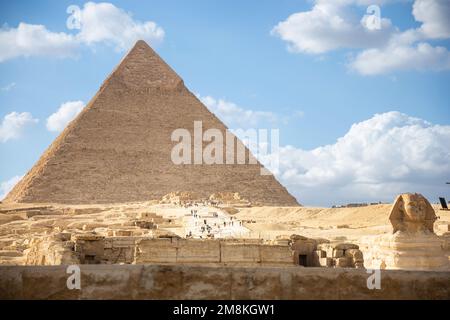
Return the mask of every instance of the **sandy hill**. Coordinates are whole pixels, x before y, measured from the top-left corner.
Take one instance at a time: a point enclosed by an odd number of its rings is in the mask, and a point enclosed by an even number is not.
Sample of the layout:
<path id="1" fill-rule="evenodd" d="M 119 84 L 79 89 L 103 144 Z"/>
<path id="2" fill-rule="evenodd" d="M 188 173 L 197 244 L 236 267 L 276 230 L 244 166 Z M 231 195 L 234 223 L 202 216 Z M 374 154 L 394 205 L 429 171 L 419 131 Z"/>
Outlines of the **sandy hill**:
<path id="1" fill-rule="evenodd" d="M 392 205 L 388 204 L 382 204 L 363 207 L 349 208 L 325 208 L 303 207 L 255 207 L 242 209 L 236 214 L 236 218 L 245 222 L 245 226 L 262 237 L 271 239 L 282 235 L 289 235 L 294 233 L 309 237 L 358 242 L 363 236 L 367 236 L 393 232 L 388 218 Z M 447 231 L 450 223 L 450 211 L 445 211 L 439 210 L 439 206 L 435 205 L 436 215 L 440 217 L 435 224 L 435 232 L 439 234 Z"/>

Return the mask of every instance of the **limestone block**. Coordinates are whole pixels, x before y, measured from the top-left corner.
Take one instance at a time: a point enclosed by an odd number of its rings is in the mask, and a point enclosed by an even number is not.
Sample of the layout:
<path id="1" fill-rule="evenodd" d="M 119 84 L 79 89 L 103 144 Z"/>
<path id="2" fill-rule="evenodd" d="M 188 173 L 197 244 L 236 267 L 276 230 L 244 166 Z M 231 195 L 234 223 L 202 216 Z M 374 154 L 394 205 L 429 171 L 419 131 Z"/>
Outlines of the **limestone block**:
<path id="1" fill-rule="evenodd" d="M 348 267 L 350 266 L 349 259 L 345 257 L 339 257 L 341 258 L 337 258 L 333 261 L 335 261 L 335 267 L 341 267 L 343 268 Z"/>
<path id="2" fill-rule="evenodd" d="M 297 234 L 293 234 L 290 236 L 290 240 L 294 242 L 298 240 L 308 240 L 308 238 Z"/>
<path id="3" fill-rule="evenodd" d="M 154 229 L 156 228 L 156 224 L 153 222 L 152 221 L 138 220 L 139 221 L 135 221 L 134 224 L 135 225 L 141 228 L 148 229 Z"/>
<path id="4" fill-rule="evenodd" d="M 277 239 L 272 242 L 276 245 L 278 245 L 286 246 L 290 245 L 291 241 L 288 239 Z"/>
<path id="5" fill-rule="evenodd" d="M 326 252 L 322 250 L 315 250 L 312 255 L 312 262 L 311 266 L 320 266 L 320 259 L 322 258 L 326 258 Z"/>
<path id="6" fill-rule="evenodd" d="M 347 243 L 339 243 L 335 245 L 335 249 L 343 250 L 354 249 L 359 249 L 359 246 L 355 244 Z"/>
<path id="7" fill-rule="evenodd" d="M 113 238 L 111 242 L 112 242 L 112 246 L 116 248 L 127 247 L 132 247 L 135 245 L 135 241 L 132 239 L 127 238 L 123 239 L 119 238 Z"/>
<path id="8" fill-rule="evenodd" d="M 332 267 L 333 265 L 333 259 L 329 257 L 323 257 L 325 258 L 320 258 L 319 261 L 320 266 L 325 267 Z"/>
<path id="9" fill-rule="evenodd" d="M 333 258 L 340 258 L 344 256 L 344 250 L 338 249 L 334 249 L 332 255 Z"/>
<path id="10" fill-rule="evenodd" d="M 133 235 L 133 231 L 131 230 L 115 230 L 114 232 L 114 236 L 123 236 L 128 237 Z"/>
<path id="11" fill-rule="evenodd" d="M 104 244 L 104 248 L 107 249 L 111 249 L 113 245 L 113 240 L 109 239 L 105 239 Z"/>
<path id="12" fill-rule="evenodd" d="M 363 253 L 358 249 L 347 249 L 349 250 L 345 250 L 345 256 L 354 259 L 355 261 L 359 261 L 363 260 Z"/>
<path id="13" fill-rule="evenodd" d="M 311 266 L 315 266 L 316 267 L 320 266 L 320 259 L 326 257 L 326 252 L 322 250 L 315 250 L 312 254 L 312 261 Z M 297 261 L 294 262 L 297 263 Z"/>
<path id="14" fill-rule="evenodd" d="M 326 256 L 331 258 L 333 255 L 333 251 L 334 249 L 332 244 L 327 243 L 323 243 L 321 244 L 320 244 L 316 247 L 320 250 L 323 250 L 326 254 Z"/>
<path id="15" fill-rule="evenodd" d="M 85 255 L 89 255 L 98 256 L 100 257 L 103 256 L 104 248 L 104 242 L 102 241 L 85 241 L 83 245 L 82 246 L 81 253 L 82 251 Z"/>
<path id="16" fill-rule="evenodd" d="M 89 234 L 78 234 L 73 236 L 72 239 L 73 240 L 77 241 L 82 240 L 87 241 L 104 240 L 104 236 L 97 235 L 88 233 Z"/>
<path id="17" fill-rule="evenodd" d="M 261 263 L 266 264 L 284 264 L 293 265 L 293 253 L 289 246 L 277 245 L 260 245 L 260 251 Z"/>
<path id="18" fill-rule="evenodd" d="M 176 242 L 172 242 L 172 239 L 167 238 L 165 239 L 150 239 L 142 240 L 138 243 L 136 253 L 135 259 L 136 263 L 176 263 L 177 257 L 177 251 Z"/>
<path id="19" fill-rule="evenodd" d="M 207 241 L 201 240 L 180 240 L 177 245 L 178 249 L 177 256 L 177 263 L 220 263 L 220 242 L 212 240 Z"/>
<path id="20" fill-rule="evenodd" d="M 105 249 L 103 258 L 102 263 L 108 263 L 112 264 L 123 263 L 130 263 L 134 262 L 134 248 L 113 248 L 109 249 Z"/>
<path id="21" fill-rule="evenodd" d="M 224 263 L 249 263 L 251 264 L 256 263 L 260 263 L 261 261 L 259 245 L 247 244 L 237 244 L 222 242 L 221 245 L 221 261 Z"/>
<path id="22" fill-rule="evenodd" d="M 95 229 L 96 228 L 102 227 L 106 226 L 102 223 L 87 223 L 82 226 L 82 230 L 87 231 L 91 231 Z"/>
<path id="23" fill-rule="evenodd" d="M 438 237 L 441 239 L 442 245 L 442 249 L 445 251 L 450 251 L 450 232 L 445 232 L 447 233 L 444 233 L 440 236 Z"/>
<path id="24" fill-rule="evenodd" d="M 75 243 L 71 241 L 67 241 L 63 242 L 63 247 L 70 250 L 74 251 L 74 249 Z"/>
<path id="25" fill-rule="evenodd" d="M 0 256 L 3 257 L 21 257 L 23 254 L 24 253 L 14 250 L 0 250 Z"/>
<path id="26" fill-rule="evenodd" d="M 11 245 L 14 241 L 15 240 L 9 239 L 1 239 L 0 242 L 0 250 Z"/>
<path id="27" fill-rule="evenodd" d="M 71 233 L 67 232 L 62 232 L 56 235 L 56 237 L 61 241 L 69 241 L 71 238 Z"/>

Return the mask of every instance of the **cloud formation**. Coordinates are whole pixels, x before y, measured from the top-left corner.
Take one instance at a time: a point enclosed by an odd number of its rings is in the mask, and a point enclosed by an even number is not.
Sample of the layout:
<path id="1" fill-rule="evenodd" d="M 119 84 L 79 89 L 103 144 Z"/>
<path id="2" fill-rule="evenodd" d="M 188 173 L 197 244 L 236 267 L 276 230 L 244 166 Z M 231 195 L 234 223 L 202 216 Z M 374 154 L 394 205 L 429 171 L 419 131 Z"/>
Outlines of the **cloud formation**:
<path id="1" fill-rule="evenodd" d="M 71 121 L 81 112 L 85 105 L 83 101 L 69 101 L 62 104 L 56 112 L 51 115 L 47 118 L 46 126 L 49 131 L 56 132 L 61 132 L 67 125 Z"/>
<path id="2" fill-rule="evenodd" d="M 374 48 L 365 50 L 358 54 L 350 63 L 350 68 L 364 75 L 374 75 L 390 73 L 396 71 L 410 70 L 423 71 L 429 70 L 436 71 L 450 70 L 450 51 L 446 48 L 442 46 L 433 46 L 426 41 L 438 39 L 446 39 L 450 38 L 450 22 L 448 18 L 450 15 L 450 3 L 446 0 L 416 0 L 413 5 L 412 13 L 416 21 L 420 22 L 421 26 L 415 29 L 409 29 L 403 32 L 398 32 L 392 35 L 390 40 L 386 46 L 379 48 Z"/>
<path id="3" fill-rule="evenodd" d="M 132 15 L 110 3 L 100 3 L 86 2 L 83 7 L 72 13 L 67 22 L 74 26 L 77 33 L 54 32 L 49 30 L 43 25 L 38 25 L 21 22 L 16 28 L 4 27 L 0 28 L 0 63 L 16 57 L 45 56 L 50 56 L 63 58 L 76 56 L 78 48 L 84 45 L 89 46 L 102 43 L 113 46 L 117 50 L 125 50 L 130 48 L 137 40 L 142 39 L 152 44 L 160 42 L 164 37 L 164 30 L 152 21 L 140 22 L 133 19 Z"/>
<path id="4" fill-rule="evenodd" d="M 0 30 L 0 62 L 20 56 L 28 57 L 31 56 L 47 56 L 66 57 L 74 55 L 74 50 L 77 46 L 77 43 L 72 35 L 66 34 L 62 32 L 58 33 L 52 32 L 42 25 L 34 25 L 21 22 L 17 28 L 2 27 Z"/>
<path id="5" fill-rule="evenodd" d="M 383 18 L 381 20 L 381 29 L 377 30 L 369 30 L 363 22 L 367 19 L 364 17 L 359 21 L 350 19 L 346 5 L 350 4 L 350 1 L 321 1 L 317 1 L 310 11 L 302 12 L 293 14 L 273 28 L 272 34 L 278 36 L 288 43 L 290 51 L 297 52 L 315 54 L 321 54 L 333 50 L 344 48 L 364 48 L 382 45 L 388 41 L 390 35 L 393 31 L 390 20 Z"/>
<path id="6" fill-rule="evenodd" d="M 446 39 L 450 38 L 450 21 L 449 17 L 450 11 L 450 2 L 447 0 L 416 0 L 413 5 L 413 9 L 412 13 L 416 21 L 423 23 L 418 30 L 422 33 L 424 37 L 432 39 Z"/>
<path id="7" fill-rule="evenodd" d="M 246 109 L 244 109 L 238 106 L 235 103 L 227 101 L 223 99 L 216 99 L 210 96 L 204 96 L 196 95 L 202 103 L 222 121 L 230 128 L 244 128 L 242 129 L 250 128 L 267 127 L 272 126 L 280 119 L 277 115 L 271 112 Z"/>
<path id="8" fill-rule="evenodd" d="M 361 52 L 350 64 L 350 68 L 363 75 L 376 75 L 390 73 L 394 71 L 410 70 L 423 71 L 429 70 L 438 71 L 450 70 L 450 53 L 445 47 L 439 46 L 434 47 L 425 42 L 421 42 L 415 45 L 401 45 L 394 43 L 382 49 L 371 49 Z"/>
<path id="9" fill-rule="evenodd" d="M 395 195 L 404 192 L 423 192 L 432 202 L 440 194 L 448 189 L 444 182 L 450 175 L 450 151 L 448 143 L 450 139 L 450 126 L 434 125 L 421 119 L 412 117 L 402 113 L 392 111 L 374 116 L 370 119 L 354 124 L 346 134 L 331 145 L 322 146 L 312 150 L 305 150 L 289 146 L 281 147 L 279 154 L 280 167 L 274 173 L 301 202 L 310 205 L 328 205 L 352 202 L 391 201 Z M 266 164 L 272 155 L 268 155 L 265 159 L 259 159 Z"/>
<path id="10" fill-rule="evenodd" d="M 412 15 L 421 26 L 401 31 L 393 25 L 389 19 L 381 18 L 379 29 L 372 29 L 367 27 L 367 20 L 372 16 L 366 15 L 359 21 L 355 20 L 352 10 L 356 5 L 368 5 L 368 1 L 344 0 L 333 1 L 327 0 L 315 0 L 315 4 L 310 11 L 301 12 L 293 14 L 273 28 L 272 33 L 287 42 L 290 50 L 294 52 L 313 54 L 322 54 L 339 49 L 363 50 L 353 56 L 348 63 L 350 69 L 364 75 L 376 75 L 408 70 L 424 71 L 428 70 L 437 71 L 450 70 L 450 53 L 445 47 L 432 45 L 430 41 L 438 39 L 450 39 L 450 2 L 446 0 L 415 0 L 412 6 Z M 379 5 L 390 1 L 379 1 Z"/>
<path id="11" fill-rule="evenodd" d="M 0 141 L 4 143 L 10 140 L 19 138 L 22 134 L 26 127 L 30 126 L 38 122 L 38 119 L 33 118 L 32 114 L 28 112 L 24 112 L 20 113 L 16 112 L 11 112 L 5 116 L 0 126 Z"/>
<path id="12" fill-rule="evenodd" d="M 136 41 L 141 39 L 153 44 L 161 41 L 165 35 L 164 30 L 152 21 L 140 22 L 133 19 L 132 15 L 117 7 L 110 3 L 99 3 L 88 2 L 84 6 L 79 15 L 81 27 L 80 32 L 76 35 L 80 41 L 89 45 L 101 42 L 110 44 L 114 46 L 119 50 L 125 50 L 131 47 Z"/>
<path id="13" fill-rule="evenodd" d="M 6 196 L 12 189 L 22 178 L 24 176 L 15 176 L 10 179 L 2 182 L 1 181 L 0 188 L 0 201 L 4 199 Z"/>

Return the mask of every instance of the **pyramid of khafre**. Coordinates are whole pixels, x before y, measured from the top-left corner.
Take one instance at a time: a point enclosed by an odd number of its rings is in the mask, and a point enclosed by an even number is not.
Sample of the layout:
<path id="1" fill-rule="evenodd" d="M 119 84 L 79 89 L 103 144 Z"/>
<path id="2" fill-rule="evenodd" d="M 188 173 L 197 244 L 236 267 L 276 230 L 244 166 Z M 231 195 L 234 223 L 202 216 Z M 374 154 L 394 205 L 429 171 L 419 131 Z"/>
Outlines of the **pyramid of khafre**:
<path id="1" fill-rule="evenodd" d="M 184 85 L 182 79 L 143 41 L 138 41 L 118 66 L 106 80 L 92 100 L 49 147 L 34 166 L 6 197 L 5 201 L 74 204 L 127 202 L 159 199 L 166 194 L 177 191 L 192 191 L 206 197 L 216 192 L 238 192 L 243 197 L 255 204 L 289 206 L 299 204 L 272 175 L 261 175 L 259 161 L 255 164 L 174 164 L 171 159 L 171 152 L 175 143 L 171 139 L 172 132 L 178 128 L 185 128 L 193 133 L 194 121 L 202 121 L 203 132 L 209 128 L 216 128 L 223 132 L 228 128 L 201 103 Z"/>

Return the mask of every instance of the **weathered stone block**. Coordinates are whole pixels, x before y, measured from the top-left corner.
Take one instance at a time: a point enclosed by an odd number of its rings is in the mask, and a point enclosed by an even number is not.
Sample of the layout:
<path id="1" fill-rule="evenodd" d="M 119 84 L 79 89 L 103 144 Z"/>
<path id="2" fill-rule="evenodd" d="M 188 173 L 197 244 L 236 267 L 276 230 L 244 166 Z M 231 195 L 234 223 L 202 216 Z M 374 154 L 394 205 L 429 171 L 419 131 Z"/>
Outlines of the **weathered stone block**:
<path id="1" fill-rule="evenodd" d="M 338 249 L 334 249 L 333 252 L 332 257 L 335 258 L 340 258 L 344 256 L 344 250 Z"/>
<path id="2" fill-rule="evenodd" d="M 259 249 L 260 251 L 261 263 L 266 264 L 293 264 L 293 253 L 289 247 L 290 246 L 274 245 L 261 245 Z"/>
<path id="3" fill-rule="evenodd" d="M 136 253 L 136 263 L 176 263 L 177 253 L 176 241 L 174 244 L 171 239 L 152 239 L 150 240 L 143 240 L 139 242 L 138 246 Z"/>
<path id="4" fill-rule="evenodd" d="M 348 267 L 350 266 L 349 259 L 345 257 L 339 257 L 341 258 L 336 258 L 335 261 L 335 267 L 341 267 L 343 268 Z"/>
<path id="5" fill-rule="evenodd" d="M 225 242 L 221 242 L 221 261 L 224 263 L 260 263 L 261 261 L 260 253 L 259 249 L 259 245 L 245 244 L 229 244 Z"/>
<path id="6" fill-rule="evenodd" d="M 181 241 L 178 242 L 177 263 L 220 263 L 220 242 L 212 240 L 208 241 L 196 240 L 187 240 Z"/>
<path id="7" fill-rule="evenodd" d="M 340 243 L 335 245 L 335 249 L 343 250 L 354 249 L 359 249 L 359 246 L 355 244 L 347 243 Z"/>

